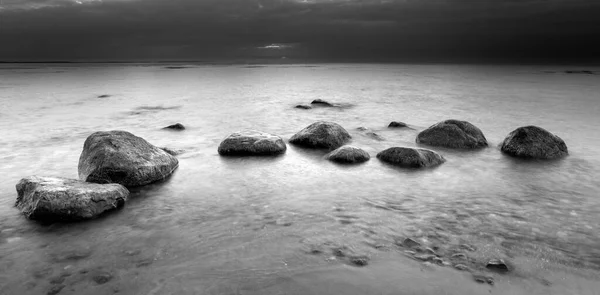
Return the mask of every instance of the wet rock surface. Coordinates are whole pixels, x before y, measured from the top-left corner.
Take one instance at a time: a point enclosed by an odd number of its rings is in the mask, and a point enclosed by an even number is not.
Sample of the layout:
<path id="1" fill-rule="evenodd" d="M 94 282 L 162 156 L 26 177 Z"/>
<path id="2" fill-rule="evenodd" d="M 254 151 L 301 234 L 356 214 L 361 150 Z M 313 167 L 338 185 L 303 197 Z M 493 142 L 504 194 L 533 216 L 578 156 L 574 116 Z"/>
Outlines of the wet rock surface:
<path id="1" fill-rule="evenodd" d="M 431 150 L 400 147 L 392 147 L 377 154 L 377 158 L 384 162 L 397 166 L 407 168 L 420 168 L 433 167 L 441 164 L 445 162 L 444 157 Z"/>
<path id="2" fill-rule="evenodd" d="M 438 123 L 431 126 L 417 135 L 416 142 L 422 144 L 433 146 L 437 146 L 449 148 L 462 149 L 474 149 L 486 147 L 488 146 L 487 140 L 481 130 L 469 122 L 450 119 Z"/>
<path id="3" fill-rule="evenodd" d="M 129 191 L 123 186 L 118 184 L 98 184 L 63 178 L 31 176 L 23 179 L 16 185 L 18 196 L 16 203 L 16 207 L 29 219 L 46 221 L 74 221 L 94 218 L 105 212 L 122 207 L 126 201 L 129 195 Z"/>
<path id="4" fill-rule="evenodd" d="M 149 143 L 142 138 L 125 131 L 95 132 L 86 139 L 79 161 L 78 170 L 79 178 L 84 181 L 98 183 L 118 183 L 128 187 L 141 186 L 165 179 L 174 172 L 179 163 L 177 159 L 163 150 Z"/>
<path id="5" fill-rule="evenodd" d="M 282 138 L 276 135 L 253 130 L 248 131 L 244 131 L 233 133 L 222 141 L 218 148 L 218 153 L 221 155 L 239 156 L 248 155 L 276 155 L 284 153 L 286 151 L 287 147 Z"/>
<path id="6" fill-rule="evenodd" d="M 351 137 L 343 127 L 336 123 L 324 121 L 318 121 L 308 126 L 300 131 L 290 138 L 289 142 L 296 145 L 314 148 L 320 148 L 335 149 L 343 145 L 351 139 Z"/>
<path id="7" fill-rule="evenodd" d="M 513 157 L 541 159 L 554 159 L 564 157 L 568 155 L 568 150 L 564 141 L 559 137 L 542 128 L 535 126 L 526 126 L 515 129 L 507 136 L 501 144 L 500 148 L 502 152 Z"/>
<path id="8" fill-rule="evenodd" d="M 326 159 L 334 162 L 341 163 L 349 164 L 366 162 L 370 159 L 370 155 L 365 151 L 357 147 L 352 146 L 348 145 L 345 145 L 331 152 L 325 156 Z"/>

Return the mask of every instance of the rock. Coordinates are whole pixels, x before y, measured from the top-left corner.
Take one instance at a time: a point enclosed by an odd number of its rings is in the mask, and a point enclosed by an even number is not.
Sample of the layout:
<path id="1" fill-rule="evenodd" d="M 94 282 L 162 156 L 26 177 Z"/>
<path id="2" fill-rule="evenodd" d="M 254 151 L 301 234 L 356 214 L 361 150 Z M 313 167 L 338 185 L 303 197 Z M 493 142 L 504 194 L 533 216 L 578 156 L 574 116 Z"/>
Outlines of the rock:
<path id="1" fill-rule="evenodd" d="M 92 280 L 98 284 L 104 284 L 110 281 L 113 277 L 110 273 L 106 272 L 99 272 L 92 277 Z"/>
<path id="2" fill-rule="evenodd" d="M 185 150 L 179 149 L 173 149 L 165 147 L 161 147 L 160 149 L 161 149 L 167 153 L 173 156 L 176 156 L 185 153 Z"/>
<path id="3" fill-rule="evenodd" d="M 330 106 L 328 107 L 334 106 L 333 104 L 328 102 L 321 99 L 316 99 L 312 101 L 311 104 L 319 105 L 324 106 Z"/>
<path id="4" fill-rule="evenodd" d="M 465 254 L 461 253 L 457 253 L 455 254 L 454 254 L 450 257 L 453 259 L 466 260 L 467 258 L 467 256 Z"/>
<path id="5" fill-rule="evenodd" d="M 218 147 L 218 153 L 221 155 L 275 155 L 284 153 L 286 150 L 286 145 L 282 138 L 276 135 L 275 135 L 252 130 L 233 133 L 224 139 Z"/>
<path id="6" fill-rule="evenodd" d="M 487 141 L 481 130 L 470 123 L 465 121 L 453 120 L 446 120 L 431 126 L 417 135 L 416 143 L 419 143 L 433 146 L 437 146 L 460 149 L 473 149 L 487 147 L 488 145 Z"/>
<path id="7" fill-rule="evenodd" d="M 461 244 L 460 243 L 459 248 L 462 249 L 472 252 L 476 251 L 476 248 L 473 246 L 466 244 Z"/>
<path id="8" fill-rule="evenodd" d="M 426 261 L 430 261 L 437 257 L 435 255 L 427 254 L 421 254 L 419 255 L 414 255 L 413 257 L 419 260 Z"/>
<path id="9" fill-rule="evenodd" d="M 508 272 L 509 270 L 508 266 L 507 265 L 504 261 L 503 259 L 492 259 L 486 264 L 486 268 L 493 270 L 495 270 L 501 272 Z"/>
<path id="10" fill-rule="evenodd" d="M 105 94 L 104 95 L 100 95 L 96 97 L 98 98 L 106 98 L 111 97 L 111 95 Z"/>
<path id="11" fill-rule="evenodd" d="M 428 247 L 424 249 L 425 252 L 429 254 L 432 254 L 437 256 L 437 253 L 431 248 Z"/>
<path id="12" fill-rule="evenodd" d="M 408 248 L 413 248 L 421 246 L 422 245 L 418 242 L 410 238 L 405 238 L 402 243 L 402 245 Z"/>
<path id="13" fill-rule="evenodd" d="M 408 125 L 406 123 L 397 121 L 392 121 L 388 126 L 388 128 L 401 128 L 408 127 Z"/>
<path id="14" fill-rule="evenodd" d="M 94 218 L 106 211 L 122 207 L 127 199 L 129 192 L 126 188 L 118 184 L 102 184 L 88 183 L 77 180 L 61 178 L 31 176 L 20 180 L 16 187 L 18 194 L 16 205 L 27 218 L 34 220 L 59 221 L 70 221 L 88 219 Z"/>
<path id="15" fill-rule="evenodd" d="M 493 277 L 481 275 L 475 274 L 473 274 L 473 278 L 476 282 L 481 283 L 487 283 L 491 285 L 494 285 L 494 281 Z"/>
<path id="16" fill-rule="evenodd" d="M 322 121 L 318 121 L 306 127 L 290 138 L 289 142 L 296 145 L 315 148 L 322 148 L 335 149 L 341 146 L 351 139 L 351 137 L 345 129 L 337 123 Z"/>
<path id="17" fill-rule="evenodd" d="M 324 157 L 331 161 L 341 163 L 360 163 L 368 161 L 370 159 L 370 155 L 365 151 L 357 147 L 352 146 L 348 145 L 345 145 L 331 152 Z"/>
<path id="18" fill-rule="evenodd" d="M 457 264 L 453 266 L 455 267 L 454 268 L 461 271 L 467 271 L 469 269 L 466 265 L 462 264 Z"/>
<path id="19" fill-rule="evenodd" d="M 543 159 L 553 159 L 563 157 L 568 155 L 568 150 L 566 144 L 562 139 L 542 128 L 535 126 L 528 126 L 518 128 L 510 133 L 504 140 L 501 145 L 501 151 L 504 153 L 514 157 Z"/>
<path id="20" fill-rule="evenodd" d="M 377 154 L 377 158 L 384 162 L 386 162 L 397 166 L 411 168 L 420 168 L 437 166 L 445 162 L 444 157 L 431 150 L 411 148 L 401 147 L 392 147 Z"/>
<path id="21" fill-rule="evenodd" d="M 185 127 L 185 126 L 180 123 L 175 123 L 177 124 L 170 125 L 166 127 L 162 128 L 165 129 L 173 130 L 177 130 L 179 131 L 187 129 Z"/>
<path id="22" fill-rule="evenodd" d="M 365 266 L 368 264 L 369 258 L 366 256 L 351 256 L 353 257 L 349 257 L 349 260 L 353 265 L 361 267 L 361 266 Z"/>
<path id="23" fill-rule="evenodd" d="M 167 178 L 178 166 L 178 159 L 161 149 L 152 145 L 142 138 L 125 131 L 95 132 L 86 139 L 78 165 L 79 178 L 84 181 L 98 183 L 118 183 L 130 187 L 146 185 Z"/>
<path id="24" fill-rule="evenodd" d="M 308 105 L 296 105 L 295 108 L 302 109 L 312 109 L 312 107 Z"/>
<path id="25" fill-rule="evenodd" d="M 565 73 L 570 74 L 583 74 L 592 75 L 596 73 L 594 71 L 586 70 L 566 70 Z"/>

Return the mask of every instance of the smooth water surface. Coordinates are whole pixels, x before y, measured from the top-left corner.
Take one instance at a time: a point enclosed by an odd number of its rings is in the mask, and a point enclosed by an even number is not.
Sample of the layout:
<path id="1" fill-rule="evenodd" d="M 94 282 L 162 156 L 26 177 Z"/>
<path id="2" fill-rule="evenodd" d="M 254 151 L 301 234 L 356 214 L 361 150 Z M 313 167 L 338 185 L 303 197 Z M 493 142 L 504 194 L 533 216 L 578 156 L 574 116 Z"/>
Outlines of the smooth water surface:
<path id="1" fill-rule="evenodd" d="M 565 74 L 565 67 L 424 65 L 365 65 L 343 64 L 265 66 L 213 65 L 167 68 L 163 65 L 0 65 L 0 294 L 45 294 L 55 288 L 62 294 L 351 294 L 595 294 L 600 286 L 600 136 L 600 75 Z M 125 208 L 89 222 L 43 225 L 25 219 L 14 206 L 18 179 L 31 175 L 77 177 L 77 163 L 85 138 L 95 131 L 125 129 L 160 147 L 186 150 L 179 158 L 181 166 L 167 181 L 134 189 Z M 275 158 L 224 158 L 217 155 L 217 145 L 227 135 L 238 130 L 253 129 L 288 137 L 316 120 L 334 121 L 345 127 L 353 137 L 351 144 L 365 149 L 373 158 L 365 164 L 353 166 L 333 164 L 323 159 L 326 151 L 307 150 L 289 145 L 286 154 Z M 436 148 L 448 161 L 437 168 L 423 170 L 397 169 L 375 159 L 376 153 L 391 146 L 415 146 L 416 133 L 437 122 L 449 118 L 468 120 L 483 130 L 491 147 L 476 151 L 459 151 Z M 557 161 L 522 161 L 502 155 L 497 146 L 510 131 L 524 125 L 538 125 L 565 139 L 571 155 Z M 447 261 L 452 253 L 466 253 L 473 272 L 495 277 L 496 285 L 479 285 L 472 280 L 469 273 L 410 260 L 398 242 L 408 237 L 435 248 Z M 515 269 L 503 275 L 484 270 L 487 259 L 504 258 Z M 296 104 L 307 104 L 319 98 L 344 105 L 340 108 L 294 109 Z M 368 266 L 355 267 L 346 256 L 369 256 Z M 397 120 L 409 123 L 410 129 L 387 129 L 388 122 Z M 179 133 L 160 129 L 180 121 L 187 129 Z M 356 128 L 364 126 L 380 136 L 379 140 Z M 459 247 L 470 244 L 472 252 Z"/>

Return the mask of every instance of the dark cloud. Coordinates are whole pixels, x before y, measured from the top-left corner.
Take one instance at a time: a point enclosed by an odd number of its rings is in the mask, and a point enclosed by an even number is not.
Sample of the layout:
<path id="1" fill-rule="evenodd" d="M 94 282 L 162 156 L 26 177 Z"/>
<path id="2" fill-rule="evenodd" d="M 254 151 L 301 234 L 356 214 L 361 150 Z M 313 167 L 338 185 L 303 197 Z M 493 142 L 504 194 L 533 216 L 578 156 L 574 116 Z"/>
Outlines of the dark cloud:
<path id="1" fill-rule="evenodd" d="M 197 59 L 204 60 L 268 58 L 283 57 L 323 61 L 362 60 L 366 61 L 403 60 L 433 61 L 479 59 L 516 61 L 533 59 L 590 60 L 600 57 L 600 47 L 597 40 L 600 35 L 600 4 L 593 0 L 329 0 L 102 0 L 5 0 L 0 13 L 0 59 L 59 59 L 92 60 Z"/>

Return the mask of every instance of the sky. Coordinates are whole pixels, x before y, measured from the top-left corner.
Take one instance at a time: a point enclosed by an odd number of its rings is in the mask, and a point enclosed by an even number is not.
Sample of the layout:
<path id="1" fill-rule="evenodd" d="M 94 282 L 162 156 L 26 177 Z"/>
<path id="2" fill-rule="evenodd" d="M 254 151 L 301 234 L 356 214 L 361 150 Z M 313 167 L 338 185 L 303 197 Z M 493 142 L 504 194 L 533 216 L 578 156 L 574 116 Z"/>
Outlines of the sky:
<path id="1" fill-rule="evenodd" d="M 213 61 L 256 59 L 313 61 L 364 61 L 368 62 L 403 61 L 433 62 L 472 61 L 499 61 L 512 62 L 535 61 L 559 62 L 568 61 L 598 61 L 600 57 L 600 0 L 595 0 L 0 0 L 0 61 L 38 61 L 45 60 L 100 61 L 192 60 Z"/>

